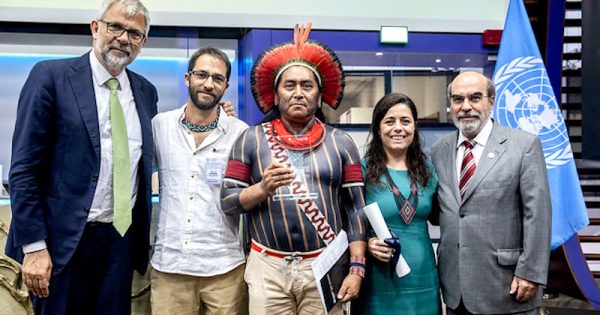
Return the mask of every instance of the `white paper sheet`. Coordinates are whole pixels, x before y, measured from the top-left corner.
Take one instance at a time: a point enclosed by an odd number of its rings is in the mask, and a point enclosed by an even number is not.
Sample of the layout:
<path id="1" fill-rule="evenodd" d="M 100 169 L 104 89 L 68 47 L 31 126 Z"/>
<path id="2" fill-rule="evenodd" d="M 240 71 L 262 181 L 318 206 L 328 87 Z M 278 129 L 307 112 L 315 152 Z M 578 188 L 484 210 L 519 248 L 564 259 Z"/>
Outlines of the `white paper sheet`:
<path id="1" fill-rule="evenodd" d="M 345 231 L 341 230 L 333 241 L 328 244 L 324 251 L 320 253 L 318 257 L 311 264 L 314 276 L 317 283 L 317 288 L 325 310 L 328 309 L 327 308 L 323 294 L 324 294 L 323 290 L 320 284 L 322 278 L 326 276 L 328 272 L 344 254 L 349 245 L 347 235 Z M 333 294 L 337 295 L 338 292 L 327 292 L 327 294 Z M 336 295 L 332 300 L 337 301 Z"/>
<path id="2" fill-rule="evenodd" d="M 377 237 L 381 239 L 391 238 L 392 236 L 382 215 L 380 208 L 376 202 L 367 205 L 364 209 L 364 213 L 365 212 L 371 225 L 375 232 Z M 396 273 L 398 277 L 402 277 L 406 275 L 410 272 L 410 268 L 401 253 L 398 262 L 395 268 Z M 399 241 L 402 243 L 402 240 Z"/>

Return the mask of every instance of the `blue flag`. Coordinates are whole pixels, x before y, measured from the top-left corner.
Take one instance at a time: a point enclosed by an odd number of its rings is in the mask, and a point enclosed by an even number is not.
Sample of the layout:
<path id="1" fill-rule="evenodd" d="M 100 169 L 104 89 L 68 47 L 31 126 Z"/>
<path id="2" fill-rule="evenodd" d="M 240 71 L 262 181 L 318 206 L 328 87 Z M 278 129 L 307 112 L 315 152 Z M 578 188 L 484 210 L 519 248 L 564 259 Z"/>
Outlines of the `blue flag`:
<path id="1" fill-rule="evenodd" d="M 492 117 L 502 125 L 527 131 L 538 136 L 542 143 L 546 162 L 552 207 L 552 235 L 551 248 L 555 249 L 573 236 L 589 222 L 569 139 L 563 117 L 558 105 L 534 36 L 524 4 L 522 0 L 511 0 L 506 19 L 493 78 L 497 91 Z"/>

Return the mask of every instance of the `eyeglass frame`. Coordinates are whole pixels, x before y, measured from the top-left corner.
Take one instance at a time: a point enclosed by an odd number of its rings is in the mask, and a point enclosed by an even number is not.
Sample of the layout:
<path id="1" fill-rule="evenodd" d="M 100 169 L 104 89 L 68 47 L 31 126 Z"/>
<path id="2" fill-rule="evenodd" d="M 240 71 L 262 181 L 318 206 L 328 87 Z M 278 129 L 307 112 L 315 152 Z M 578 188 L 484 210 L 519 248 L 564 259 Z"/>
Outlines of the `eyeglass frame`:
<path id="1" fill-rule="evenodd" d="M 135 29 L 126 28 L 119 23 L 110 22 L 105 20 L 99 20 L 97 21 L 106 24 L 106 29 L 107 33 L 118 38 L 122 36 L 126 31 L 129 40 L 134 44 L 139 44 L 143 42 L 146 37 L 145 33 L 139 30 Z M 139 40 L 131 37 L 134 36 L 138 33 L 141 37 Z M 111 27 L 117 27 L 121 30 L 119 34 L 119 31 L 111 30 Z"/>
<path id="2" fill-rule="evenodd" d="M 191 70 L 187 72 L 189 75 L 194 77 L 198 80 L 200 84 L 203 84 L 207 82 L 208 78 L 212 78 L 211 79 L 214 85 L 221 87 L 221 88 L 226 86 L 228 82 L 227 78 L 221 74 L 215 73 L 212 74 L 206 71 L 202 70 Z M 206 77 L 201 79 L 200 75 L 206 75 Z M 222 80 L 222 82 L 218 82 Z"/>
<path id="3" fill-rule="evenodd" d="M 451 95 L 449 100 L 451 104 L 456 105 L 460 105 L 464 104 L 465 100 L 468 100 L 470 104 L 479 104 L 483 99 L 484 98 L 489 97 L 489 95 L 484 95 L 484 94 L 480 92 L 476 92 L 470 94 L 465 97 L 461 95 L 454 95 L 456 94 Z M 460 101 L 455 101 L 455 98 L 460 98 Z M 478 100 L 473 100 L 473 98 L 481 98 Z"/>

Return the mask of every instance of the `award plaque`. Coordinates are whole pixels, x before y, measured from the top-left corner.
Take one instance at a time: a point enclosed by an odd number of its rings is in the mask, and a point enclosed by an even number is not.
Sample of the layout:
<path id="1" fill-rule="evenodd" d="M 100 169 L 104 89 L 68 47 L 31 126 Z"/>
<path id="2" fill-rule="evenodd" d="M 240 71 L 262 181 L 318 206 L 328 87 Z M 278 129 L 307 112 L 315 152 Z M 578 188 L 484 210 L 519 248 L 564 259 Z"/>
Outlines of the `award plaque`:
<path id="1" fill-rule="evenodd" d="M 287 157 L 286 165 L 294 171 L 296 176 L 290 185 L 284 186 L 278 188 L 272 197 L 273 201 L 288 200 L 317 199 L 318 195 L 315 189 L 314 176 L 311 158 L 311 150 L 292 150 L 284 149 L 284 152 Z M 291 136 L 297 139 L 302 140 L 302 138 Z"/>

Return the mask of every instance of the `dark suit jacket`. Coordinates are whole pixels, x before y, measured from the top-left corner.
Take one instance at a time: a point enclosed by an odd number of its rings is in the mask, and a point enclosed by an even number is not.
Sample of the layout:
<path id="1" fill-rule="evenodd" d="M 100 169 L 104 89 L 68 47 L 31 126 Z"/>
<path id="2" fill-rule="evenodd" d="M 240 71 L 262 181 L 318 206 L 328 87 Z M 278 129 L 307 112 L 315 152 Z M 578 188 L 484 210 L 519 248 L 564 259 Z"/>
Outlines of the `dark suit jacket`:
<path id="1" fill-rule="evenodd" d="M 84 229 L 98 180 L 100 164 L 100 142 L 99 125 L 89 57 L 88 53 L 80 57 L 40 62 L 34 66 L 20 94 L 15 131 L 13 136 L 11 168 L 9 175 L 11 202 L 13 216 L 6 248 L 7 255 L 19 261 L 23 259 L 22 245 L 45 239 L 53 264 L 53 275 L 59 273 L 72 257 Z M 138 176 L 139 182 L 137 200 L 133 207 L 132 224 L 128 232 L 132 243 L 132 257 L 135 268 L 142 272 L 147 268 L 151 206 L 151 169 L 153 158 L 153 144 L 151 120 L 156 113 L 158 98 L 156 88 L 140 75 L 127 71 L 141 124 L 143 144 Z"/>

